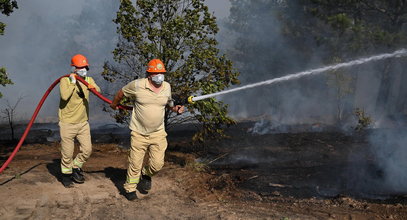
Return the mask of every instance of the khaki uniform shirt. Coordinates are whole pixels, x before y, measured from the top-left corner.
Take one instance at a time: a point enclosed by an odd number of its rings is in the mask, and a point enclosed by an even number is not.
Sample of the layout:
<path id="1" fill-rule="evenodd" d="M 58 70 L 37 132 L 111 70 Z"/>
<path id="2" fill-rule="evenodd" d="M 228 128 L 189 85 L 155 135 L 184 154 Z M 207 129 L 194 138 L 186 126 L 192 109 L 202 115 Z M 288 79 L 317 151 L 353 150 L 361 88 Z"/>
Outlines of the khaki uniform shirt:
<path id="1" fill-rule="evenodd" d="M 143 135 L 147 135 L 159 131 L 164 130 L 164 124 L 165 108 L 167 104 L 171 98 L 171 88 L 169 82 L 163 82 L 160 92 L 158 94 L 153 91 L 149 82 L 147 78 L 143 78 L 132 81 L 122 88 L 124 95 L 135 100 L 133 109 L 129 128 L 133 131 Z"/>
<path id="2" fill-rule="evenodd" d="M 75 83 L 71 83 L 69 77 L 63 77 L 60 82 L 60 102 L 58 116 L 59 114 L 59 121 L 65 123 L 79 123 L 87 121 L 89 118 L 89 91 L 87 87 L 83 84 L 78 81 Z M 93 85 L 98 92 L 101 92 L 100 88 L 96 84 L 92 77 L 86 77 L 85 79 L 89 84 Z"/>

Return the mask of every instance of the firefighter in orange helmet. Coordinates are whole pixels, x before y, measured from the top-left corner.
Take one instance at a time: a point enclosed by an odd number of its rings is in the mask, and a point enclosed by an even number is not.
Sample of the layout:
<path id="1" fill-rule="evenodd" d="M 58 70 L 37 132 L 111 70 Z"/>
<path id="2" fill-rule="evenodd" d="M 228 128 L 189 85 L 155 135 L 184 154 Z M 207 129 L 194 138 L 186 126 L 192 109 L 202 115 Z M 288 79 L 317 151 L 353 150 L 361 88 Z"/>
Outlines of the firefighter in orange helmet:
<path id="1" fill-rule="evenodd" d="M 129 163 L 127 171 L 127 177 L 124 186 L 126 193 L 125 195 L 128 200 L 133 200 L 137 198 L 136 193 L 136 188 L 145 193 L 151 189 L 151 177 L 159 171 L 164 166 L 164 157 L 167 146 L 166 134 L 164 126 L 165 109 L 167 108 L 180 114 L 184 112 L 184 106 L 178 105 L 174 106 L 171 104 L 171 88 L 169 83 L 164 81 L 166 70 L 162 61 L 158 59 L 153 59 L 148 63 L 147 70 L 147 77 L 135 80 L 129 83 L 118 91 L 110 107 L 116 109 L 119 102 L 124 96 L 135 99 L 129 127 L 131 131 L 131 146 L 128 157 Z M 149 154 L 148 164 L 142 168 L 144 156 L 147 150 Z"/>
<path id="2" fill-rule="evenodd" d="M 61 79 L 60 84 L 60 96 L 59 113 L 58 111 L 61 142 L 61 160 L 62 184 L 68 188 L 73 187 L 73 182 L 79 183 L 83 183 L 85 180 L 82 169 L 83 165 L 91 155 L 92 149 L 89 122 L 88 124 L 89 114 L 89 89 L 94 88 L 100 93 L 100 89 L 92 78 L 87 76 L 87 72 L 89 69 L 88 59 L 84 56 L 80 54 L 72 56 L 71 61 L 72 71 L 70 75 Z M 76 138 L 80 144 L 79 151 L 75 158 L 73 158 L 74 150 L 74 139 Z M 81 77 L 90 84 L 88 87 L 77 81 L 77 77 Z"/>

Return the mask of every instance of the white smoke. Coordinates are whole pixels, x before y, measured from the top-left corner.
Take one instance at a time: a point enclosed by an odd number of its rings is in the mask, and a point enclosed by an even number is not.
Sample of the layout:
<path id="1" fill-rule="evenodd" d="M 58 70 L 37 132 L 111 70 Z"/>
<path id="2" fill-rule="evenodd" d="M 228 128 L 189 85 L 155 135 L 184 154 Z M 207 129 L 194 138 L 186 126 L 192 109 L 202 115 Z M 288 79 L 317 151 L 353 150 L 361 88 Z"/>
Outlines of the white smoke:
<path id="1" fill-rule="evenodd" d="M 77 53 L 82 53 L 88 57 L 90 64 L 90 70 L 89 75 L 95 78 L 96 83 L 104 89 L 106 83 L 100 76 L 103 62 L 112 58 L 111 53 L 115 46 L 116 38 L 115 25 L 112 21 L 119 6 L 118 1 L 94 0 L 83 1 L 77 0 L 65 1 L 40 0 L 36 1 L 18 1 L 19 7 L 8 17 L 2 15 L 2 21 L 7 25 L 4 36 L 0 36 L 0 65 L 6 67 L 10 78 L 15 83 L 1 88 L 4 96 L 0 101 L 0 108 L 4 108 L 6 99 L 13 104 L 20 95 L 24 97 L 18 108 L 16 120 L 26 120 L 30 118 L 42 96 L 51 84 L 62 75 L 69 74 L 70 68 L 70 57 Z M 56 120 L 59 98 L 58 85 L 51 93 L 40 112 L 38 121 Z M 96 97 L 92 97 L 91 117 L 109 118 L 108 114 L 100 112 L 102 103 Z"/>
<path id="2" fill-rule="evenodd" d="M 376 160 L 375 161 L 379 167 L 383 170 L 384 183 L 387 190 L 396 193 L 407 193 L 407 171 L 407 147 L 407 131 L 404 129 L 382 129 L 380 130 L 376 130 L 370 137 L 371 148 Z"/>

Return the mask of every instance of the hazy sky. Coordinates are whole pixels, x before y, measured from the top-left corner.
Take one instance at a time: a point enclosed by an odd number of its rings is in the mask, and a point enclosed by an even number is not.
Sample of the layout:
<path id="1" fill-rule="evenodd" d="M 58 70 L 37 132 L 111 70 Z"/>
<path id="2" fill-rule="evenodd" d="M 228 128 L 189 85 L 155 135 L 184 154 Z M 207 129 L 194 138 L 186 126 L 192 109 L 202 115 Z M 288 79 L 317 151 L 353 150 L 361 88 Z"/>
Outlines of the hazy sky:
<path id="1" fill-rule="evenodd" d="M 214 12 L 216 17 L 219 19 L 221 19 L 227 17 L 229 14 L 229 9 L 231 5 L 229 0 L 206 0 L 206 2 L 210 10 Z"/>
<path id="2" fill-rule="evenodd" d="M 18 1 L 19 8 L 9 16 L 0 15 L 1 21 L 7 24 L 5 34 L 0 37 L 0 66 L 5 66 L 14 85 L 0 86 L 0 91 L 4 94 L 0 101 L 0 110 L 5 108 L 6 101 L 13 105 L 20 96 L 24 97 L 17 111 L 17 120 L 30 118 L 39 101 L 52 82 L 61 76 L 70 73 L 70 57 L 76 53 L 82 53 L 87 56 L 91 65 L 90 74 L 102 88 L 107 84 L 99 75 L 102 69 L 103 62 L 112 58 L 111 53 L 115 46 L 116 34 L 115 26 L 112 21 L 118 8 L 117 0 L 89 0 L 85 1 L 79 0 L 62 1 L 48 0 L 38 0 L 36 1 Z M 38 121 L 49 120 L 55 120 L 57 116 L 59 94 L 57 86 L 51 93 L 40 112 Z M 229 13 L 230 2 L 226 0 L 206 0 L 209 8 L 215 15 L 219 19 L 227 17 Z M 90 115 L 107 114 L 100 111 L 103 103 L 92 96 L 92 102 L 96 105 L 91 107 L 91 112 L 98 113 Z"/>

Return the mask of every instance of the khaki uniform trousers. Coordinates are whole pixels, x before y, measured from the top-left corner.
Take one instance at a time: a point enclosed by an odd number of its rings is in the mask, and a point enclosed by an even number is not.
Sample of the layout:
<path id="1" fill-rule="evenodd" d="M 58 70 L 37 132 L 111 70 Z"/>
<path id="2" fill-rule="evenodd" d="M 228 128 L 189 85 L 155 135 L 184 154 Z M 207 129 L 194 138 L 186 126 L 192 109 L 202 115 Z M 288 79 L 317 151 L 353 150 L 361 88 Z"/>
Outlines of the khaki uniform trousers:
<path id="1" fill-rule="evenodd" d="M 167 147 L 167 141 L 166 139 L 167 133 L 163 130 L 147 135 L 142 135 L 136 132 L 132 131 L 131 134 L 131 147 L 128 156 L 129 165 L 127 171 L 127 176 L 124 188 L 128 193 L 136 191 L 136 187 L 139 182 L 141 174 L 151 176 L 155 175 L 164 165 L 164 161 L 165 151 Z M 144 157 L 147 150 L 148 150 L 149 161 L 147 165 L 142 169 Z"/>
<path id="2" fill-rule="evenodd" d="M 90 128 L 89 123 L 86 121 L 79 123 L 67 123 L 59 122 L 61 141 L 61 156 L 62 154 L 61 163 L 61 172 L 64 174 L 72 174 L 72 168 L 81 168 L 90 156 L 92 152 L 92 146 L 91 141 Z M 80 143 L 79 152 L 73 160 L 74 146 L 74 142 L 75 136 L 79 143 Z"/>

